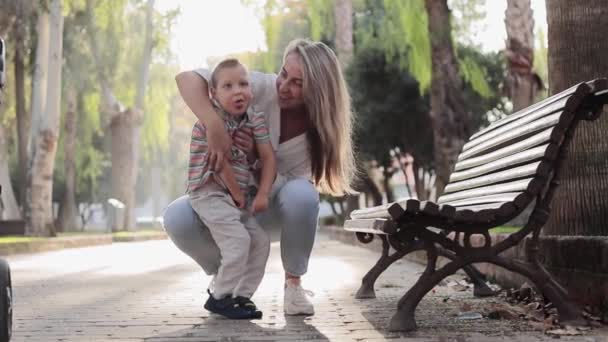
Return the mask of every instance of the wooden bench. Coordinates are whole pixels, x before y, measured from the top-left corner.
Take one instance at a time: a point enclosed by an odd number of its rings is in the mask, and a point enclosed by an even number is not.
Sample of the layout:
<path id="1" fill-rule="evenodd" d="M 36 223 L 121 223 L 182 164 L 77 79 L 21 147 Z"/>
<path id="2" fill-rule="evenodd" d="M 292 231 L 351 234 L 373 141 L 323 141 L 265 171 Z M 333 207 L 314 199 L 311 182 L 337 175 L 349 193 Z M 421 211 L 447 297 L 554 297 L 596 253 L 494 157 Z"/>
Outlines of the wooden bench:
<path id="1" fill-rule="evenodd" d="M 557 307 L 561 322 L 581 321 L 581 314 L 568 298 L 566 290 L 556 282 L 538 259 L 538 239 L 541 229 L 548 218 L 551 200 L 558 185 L 560 167 L 564 163 L 567 147 L 580 120 L 594 120 L 598 118 L 604 104 L 608 102 L 608 79 L 599 79 L 577 85 L 497 121 L 472 136 L 462 149 L 443 195 L 435 202 L 412 199 L 354 211 L 344 225 L 345 230 L 356 232 L 359 242 L 370 243 L 375 236 L 381 238 L 383 249 L 381 257 L 363 279 L 356 298 L 375 298 L 374 282 L 387 267 L 408 253 L 419 250 L 426 251 L 428 265 L 413 287 L 399 300 L 396 312 L 389 323 L 389 331 L 410 331 L 416 329 L 415 310 L 420 300 L 444 278 L 463 268 L 474 282 L 474 294 L 480 296 L 493 294 L 483 279 L 483 275 L 473 267 L 474 263 L 485 262 L 494 264 L 525 276 L 536 285 L 542 295 Z M 534 206 L 525 226 L 502 241 L 493 244 L 489 229 L 502 225 L 514 218 L 530 205 Z M 506 257 L 502 253 L 517 245 L 530 233 L 532 238 L 527 262 Z M 470 238 L 475 235 L 483 236 L 483 246 L 473 246 Z M 439 256 L 447 258 L 447 262 L 439 269 L 436 262 Z M 389 253 L 391 245 L 396 252 Z"/>

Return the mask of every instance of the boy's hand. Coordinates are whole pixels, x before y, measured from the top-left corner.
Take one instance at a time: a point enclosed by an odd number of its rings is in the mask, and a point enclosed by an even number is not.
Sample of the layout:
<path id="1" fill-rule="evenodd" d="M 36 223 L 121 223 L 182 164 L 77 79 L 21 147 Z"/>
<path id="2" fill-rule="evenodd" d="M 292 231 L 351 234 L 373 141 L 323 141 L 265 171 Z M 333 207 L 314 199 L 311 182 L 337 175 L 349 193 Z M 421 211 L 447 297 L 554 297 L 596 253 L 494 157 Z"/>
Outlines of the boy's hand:
<path id="1" fill-rule="evenodd" d="M 261 212 L 267 209 L 269 204 L 268 196 L 266 195 L 261 194 L 257 194 L 254 199 L 252 203 L 250 211 L 254 214 Z"/>
<path id="2" fill-rule="evenodd" d="M 232 194 L 231 195 L 237 207 L 241 209 L 245 209 L 246 203 L 246 198 L 242 191 L 239 190 Z"/>

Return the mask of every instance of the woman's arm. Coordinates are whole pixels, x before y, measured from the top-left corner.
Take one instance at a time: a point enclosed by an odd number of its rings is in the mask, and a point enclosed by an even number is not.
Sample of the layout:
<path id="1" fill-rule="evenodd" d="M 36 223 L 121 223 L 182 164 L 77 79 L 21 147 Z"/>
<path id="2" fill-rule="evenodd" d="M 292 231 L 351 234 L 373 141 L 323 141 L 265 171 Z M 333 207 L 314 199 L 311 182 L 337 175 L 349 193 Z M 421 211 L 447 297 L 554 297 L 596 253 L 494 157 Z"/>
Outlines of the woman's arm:
<path id="1" fill-rule="evenodd" d="M 268 206 L 270 191 L 273 183 L 276 177 L 276 160 L 273 149 L 269 141 L 255 144 L 262 163 L 262 167 L 259 187 L 256 195 L 253 201 L 251 210 L 253 213 L 257 213 L 266 210 Z"/>
<path id="2" fill-rule="evenodd" d="M 177 74 L 175 77 L 178 89 L 184 101 L 201 123 L 206 127 L 207 131 L 209 162 L 212 169 L 217 171 L 221 170 L 224 163 L 225 156 L 229 155 L 232 142 L 225 129 L 223 121 L 215 112 L 210 100 L 207 81 L 202 77 L 193 71 L 187 71 Z"/>
<path id="3" fill-rule="evenodd" d="M 258 154 L 259 154 L 262 167 L 260 179 L 260 183 L 258 193 L 268 196 L 270 192 L 273 183 L 275 179 L 277 170 L 276 165 L 276 159 L 271 145 L 268 141 L 268 143 L 260 143 L 256 144 Z"/>

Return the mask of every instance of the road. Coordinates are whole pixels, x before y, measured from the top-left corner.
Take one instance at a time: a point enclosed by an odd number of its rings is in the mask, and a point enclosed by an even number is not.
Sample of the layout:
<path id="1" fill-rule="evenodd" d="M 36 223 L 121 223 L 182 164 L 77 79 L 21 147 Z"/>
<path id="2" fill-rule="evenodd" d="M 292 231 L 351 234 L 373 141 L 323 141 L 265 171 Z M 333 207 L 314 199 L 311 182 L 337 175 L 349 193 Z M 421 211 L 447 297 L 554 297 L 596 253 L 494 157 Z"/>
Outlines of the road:
<path id="1" fill-rule="evenodd" d="M 264 319 L 256 321 L 231 321 L 207 313 L 202 307 L 209 278 L 168 240 L 124 243 L 35 254 L 6 257 L 12 267 L 14 307 L 13 341 L 167 341 L 171 342 L 200 341 L 236 341 L 243 340 L 266 341 L 306 340 L 335 341 L 378 341 L 388 339 L 406 339 L 410 341 L 507 341 L 552 340 L 520 322 L 482 320 L 464 321 L 455 318 L 464 300 L 477 304 L 470 291 L 451 295 L 445 286 L 425 298 L 417 310 L 418 332 L 404 334 L 388 333 L 385 328 L 400 295 L 411 285 L 422 270 L 422 266 L 401 260 L 377 282 L 378 300 L 355 300 L 353 296 L 362 276 L 375 261 L 376 253 L 371 250 L 329 239 L 325 234 L 319 233 L 304 286 L 315 292 L 314 302 L 317 313 L 314 317 L 285 317 L 282 312 L 282 273 L 278 242 L 273 242 L 270 260 L 262 286 L 254 299 L 264 313 Z M 603 337 L 594 335 L 571 338 L 582 341 L 601 341 Z"/>

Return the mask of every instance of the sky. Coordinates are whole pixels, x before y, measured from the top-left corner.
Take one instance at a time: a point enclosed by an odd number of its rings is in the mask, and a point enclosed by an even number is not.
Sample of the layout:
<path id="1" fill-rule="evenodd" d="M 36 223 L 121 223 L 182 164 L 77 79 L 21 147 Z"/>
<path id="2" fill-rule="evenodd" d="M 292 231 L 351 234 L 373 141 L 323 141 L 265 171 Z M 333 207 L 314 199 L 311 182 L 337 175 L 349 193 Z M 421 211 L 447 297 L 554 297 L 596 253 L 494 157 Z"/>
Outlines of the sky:
<path id="1" fill-rule="evenodd" d="M 180 67 L 184 70 L 205 66 L 207 58 L 213 56 L 222 56 L 232 53 L 265 49 L 265 39 L 263 30 L 254 12 L 241 4 L 241 0 L 157 0 L 156 5 L 158 10 L 163 11 L 180 7 L 181 13 L 173 30 L 172 45 L 172 50 L 178 60 Z M 481 43 L 483 49 L 487 51 L 495 51 L 503 48 L 506 35 L 504 23 L 504 12 L 506 8 L 506 0 L 486 0 L 485 10 L 487 14 L 474 40 Z M 546 23 L 545 0 L 530 0 L 534 14 L 536 30 L 541 27 L 547 33 Z"/>

